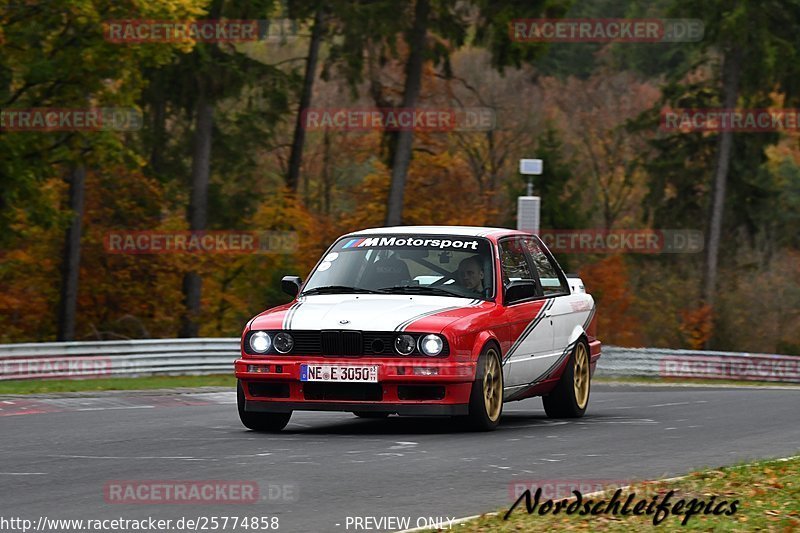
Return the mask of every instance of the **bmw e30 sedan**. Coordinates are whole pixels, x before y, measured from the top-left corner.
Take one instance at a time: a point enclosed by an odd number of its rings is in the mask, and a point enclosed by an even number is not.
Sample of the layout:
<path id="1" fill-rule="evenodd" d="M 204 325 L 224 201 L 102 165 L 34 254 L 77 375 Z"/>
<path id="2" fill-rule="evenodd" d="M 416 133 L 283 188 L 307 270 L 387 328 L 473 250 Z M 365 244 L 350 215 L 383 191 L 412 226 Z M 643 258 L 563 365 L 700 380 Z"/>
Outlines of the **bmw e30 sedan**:
<path id="1" fill-rule="evenodd" d="M 595 336 L 595 304 L 578 277 L 567 277 L 542 241 L 534 234 L 498 228 L 431 226 L 406 226 L 370 229 L 343 235 L 325 252 L 305 282 L 295 276 L 283 277 L 282 286 L 294 301 L 260 313 L 248 322 L 242 335 L 241 357 L 235 361 L 239 415 L 245 427 L 258 431 L 279 431 L 286 426 L 294 410 L 346 410 L 366 419 L 394 415 L 457 416 L 475 430 L 493 430 L 499 423 L 504 403 L 541 395 L 548 417 L 582 417 L 588 405 L 591 379 L 601 352 L 601 343 Z"/>

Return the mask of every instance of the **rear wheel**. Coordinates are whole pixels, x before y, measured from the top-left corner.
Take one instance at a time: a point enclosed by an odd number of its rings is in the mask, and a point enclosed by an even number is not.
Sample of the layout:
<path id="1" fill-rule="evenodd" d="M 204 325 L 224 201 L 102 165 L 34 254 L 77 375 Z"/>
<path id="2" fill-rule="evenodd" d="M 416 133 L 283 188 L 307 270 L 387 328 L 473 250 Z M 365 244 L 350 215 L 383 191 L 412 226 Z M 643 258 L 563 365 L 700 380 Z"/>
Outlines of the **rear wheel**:
<path id="1" fill-rule="evenodd" d="M 494 430 L 499 424 L 503 403 L 503 376 L 499 353 L 495 345 L 489 343 L 483 350 L 478 360 L 476 375 L 471 391 L 467 423 L 470 428 L 477 431 L 487 431 Z"/>
<path id="2" fill-rule="evenodd" d="M 243 425 L 249 429 L 260 432 L 277 432 L 282 430 L 288 423 L 291 417 L 292 413 L 262 413 L 245 411 L 245 398 L 241 380 L 237 384 L 237 403 L 239 416 Z"/>
<path id="3" fill-rule="evenodd" d="M 380 412 L 358 411 L 354 411 L 353 414 L 359 418 L 372 419 L 381 419 L 386 418 L 391 414 L 388 412 Z"/>
<path id="4" fill-rule="evenodd" d="M 543 397 L 543 403 L 546 414 L 551 418 L 576 418 L 584 416 L 588 404 L 590 389 L 590 361 L 588 347 L 585 341 L 581 339 L 576 345 L 571 355 L 568 363 L 557 385 L 549 395 Z"/>

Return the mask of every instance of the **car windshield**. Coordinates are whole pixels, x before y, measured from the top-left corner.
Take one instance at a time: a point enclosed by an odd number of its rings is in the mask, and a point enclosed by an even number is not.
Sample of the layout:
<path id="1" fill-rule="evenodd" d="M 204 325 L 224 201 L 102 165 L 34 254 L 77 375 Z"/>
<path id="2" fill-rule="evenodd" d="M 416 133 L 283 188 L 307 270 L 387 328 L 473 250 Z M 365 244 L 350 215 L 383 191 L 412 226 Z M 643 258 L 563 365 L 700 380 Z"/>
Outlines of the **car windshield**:
<path id="1" fill-rule="evenodd" d="M 340 240 L 332 247 L 311 275 L 303 290 L 303 295 L 341 293 L 417 294 L 488 299 L 494 297 L 493 264 L 490 244 L 487 239 L 467 236 L 437 235 L 366 235 L 346 237 Z"/>

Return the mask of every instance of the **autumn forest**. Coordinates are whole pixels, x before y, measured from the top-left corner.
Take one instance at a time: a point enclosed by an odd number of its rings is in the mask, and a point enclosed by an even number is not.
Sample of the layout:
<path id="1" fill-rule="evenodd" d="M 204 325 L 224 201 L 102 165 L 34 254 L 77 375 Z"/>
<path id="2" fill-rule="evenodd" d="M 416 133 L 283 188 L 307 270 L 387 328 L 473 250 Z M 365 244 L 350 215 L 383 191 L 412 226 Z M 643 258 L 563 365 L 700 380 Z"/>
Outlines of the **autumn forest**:
<path id="1" fill-rule="evenodd" d="M 247 320 L 265 308 L 290 300 L 280 289 L 280 277 L 291 273 L 305 278 L 327 246 L 342 233 L 374 226 L 430 224 L 516 227 L 517 197 L 526 193 L 527 179 L 517 169 L 521 158 L 542 158 L 545 172 L 533 180 L 533 192 L 542 198 L 541 230 L 690 230 L 702 233 L 702 249 L 671 253 L 555 250 L 565 271 L 579 273 L 598 303 L 598 335 L 605 344 L 800 354 L 800 134 L 797 126 L 759 130 L 664 128 L 664 109 L 795 109 L 800 107 L 800 2 L 785 0 L 764 3 L 735 0 L 578 1 L 554 0 L 306 0 L 225 2 L 215 0 L 118 1 L 110 0 L 0 0 L 0 110 L 124 108 L 134 122 L 129 128 L 15 128 L 6 113 L 0 133 L 0 342 L 238 336 Z M 516 37 L 513 23 L 531 19 L 684 19 L 702 22 L 700 39 L 550 41 Z M 272 232 L 292 236 L 294 245 L 261 253 L 117 253 L 109 248 L 109 233 L 124 231 L 189 232 Z M 481 127 L 399 128 L 308 127 L 309 110 L 408 109 L 454 110 L 454 118 L 479 109 L 492 119 Z M 109 21 L 260 20 L 258 38 L 167 38 L 155 43 L 110 32 Z"/>

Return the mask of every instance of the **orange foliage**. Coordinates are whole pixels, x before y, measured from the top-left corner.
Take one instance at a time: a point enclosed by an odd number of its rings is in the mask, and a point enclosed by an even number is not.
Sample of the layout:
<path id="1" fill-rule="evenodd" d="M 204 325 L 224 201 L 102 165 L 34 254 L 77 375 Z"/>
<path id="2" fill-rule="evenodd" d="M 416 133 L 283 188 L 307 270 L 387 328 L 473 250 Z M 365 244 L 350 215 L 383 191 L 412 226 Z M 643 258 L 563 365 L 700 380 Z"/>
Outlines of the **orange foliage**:
<path id="1" fill-rule="evenodd" d="M 342 216 L 338 227 L 341 233 L 372 227 L 384 225 L 390 180 L 390 176 L 385 166 L 378 162 L 374 171 L 365 177 L 363 181 L 356 189 L 351 191 L 352 209 Z"/>
<path id="2" fill-rule="evenodd" d="M 634 301 L 634 297 L 630 290 L 628 272 L 622 256 L 615 255 L 587 265 L 580 270 L 580 275 L 588 292 L 594 297 L 597 307 L 597 336 L 604 344 L 623 346 L 641 346 L 638 318 L 629 312 L 631 306 Z"/>
<path id="3" fill-rule="evenodd" d="M 163 219 L 162 209 L 166 201 L 164 190 L 159 182 L 137 170 L 118 168 L 111 170 L 87 173 L 85 211 L 81 244 L 81 261 L 77 316 L 77 337 L 81 339 L 98 338 L 105 339 L 173 336 L 178 326 L 179 308 L 182 298 L 180 290 L 182 275 L 186 266 L 177 255 L 140 255 L 107 253 L 103 239 L 110 230 L 164 230 L 176 222 Z"/>
<path id="4" fill-rule="evenodd" d="M 490 207 L 491 197 L 480 193 L 478 186 L 463 160 L 446 151 L 437 153 L 417 152 L 410 168 L 406 192 L 403 219 L 405 224 L 414 225 L 460 225 L 483 226 L 493 219 L 496 212 Z"/>
<path id="5" fill-rule="evenodd" d="M 492 197 L 488 194 L 482 194 L 463 160 L 446 151 L 436 154 L 415 151 L 409 170 L 404 199 L 403 225 L 485 225 L 496 216 L 496 209 L 492 205 Z M 376 164 L 375 171 L 367 176 L 357 189 L 353 191 L 354 209 L 340 220 L 343 232 L 384 225 L 390 178 L 390 172 L 381 164 Z"/>
<path id="6" fill-rule="evenodd" d="M 707 342 L 711 337 L 713 330 L 713 311 L 711 305 L 705 304 L 696 308 L 680 310 L 681 322 L 679 328 L 681 332 L 685 337 L 690 349 L 698 350 L 703 349 Z"/>

